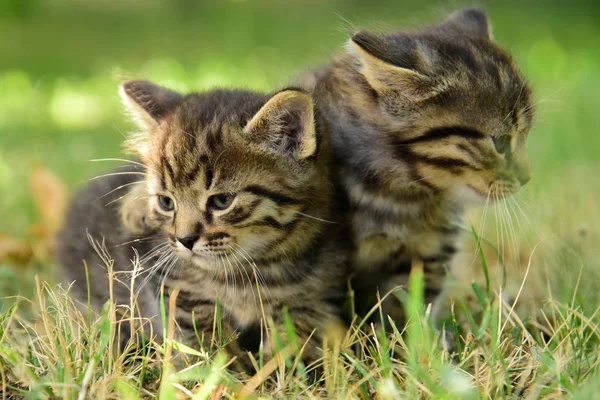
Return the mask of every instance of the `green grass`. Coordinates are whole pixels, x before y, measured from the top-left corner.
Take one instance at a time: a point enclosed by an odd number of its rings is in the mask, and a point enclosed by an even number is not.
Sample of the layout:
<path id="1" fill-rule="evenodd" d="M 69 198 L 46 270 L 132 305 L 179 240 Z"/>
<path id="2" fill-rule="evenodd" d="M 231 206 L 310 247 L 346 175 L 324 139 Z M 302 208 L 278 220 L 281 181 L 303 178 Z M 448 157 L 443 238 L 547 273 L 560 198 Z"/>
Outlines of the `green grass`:
<path id="1" fill-rule="evenodd" d="M 113 354 L 114 308 L 109 304 L 98 319 L 90 322 L 75 309 L 63 290 L 53 286 L 53 265 L 43 256 L 26 265 L 0 260 L 0 400 L 8 393 L 29 398 L 75 398 L 82 393 L 89 398 L 135 398 L 160 394 L 162 398 L 211 398 L 216 391 L 226 397 L 288 397 L 413 398 L 592 398 L 600 388 L 597 348 L 599 339 L 598 310 L 600 303 L 600 134 L 600 42 L 600 8 L 595 1 L 483 2 L 498 41 L 508 47 L 532 85 L 538 104 L 536 121 L 526 145 L 533 167 L 533 180 L 515 202 L 490 207 L 483 225 L 481 211 L 469 216 L 467 224 L 484 236 L 479 257 L 475 240 L 470 239 L 460 271 L 454 271 L 453 302 L 448 300 L 447 330 L 460 352 L 451 357 L 439 345 L 437 334 L 430 326 L 429 311 L 416 306 L 421 294 L 416 289 L 404 300 L 412 318 L 405 335 L 381 336 L 366 325 L 352 327 L 342 343 L 330 345 L 323 361 L 325 376 L 318 385 L 309 385 L 301 378 L 309 367 L 298 362 L 297 354 L 284 354 L 274 362 L 257 359 L 257 367 L 269 369 L 264 376 L 235 375 L 225 367 L 229 361 L 218 345 L 183 372 L 164 362 L 166 347 L 153 343 L 153 351 L 130 358 Z M 472 2 L 359 1 L 273 1 L 165 2 L 11 1 L 0 6 L 0 234 L 35 238 L 29 227 L 40 218 L 26 181 L 38 164 L 56 173 L 74 191 L 92 177 L 115 166 L 90 159 L 119 157 L 122 138 L 131 127 L 121 111 L 116 88 L 124 77 L 143 77 L 175 88 L 202 90 L 217 86 L 273 90 L 294 72 L 326 61 L 341 45 L 353 26 L 389 29 L 415 25 Z M 502 266 L 488 242 L 493 243 L 505 261 Z"/>
<path id="2" fill-rule="evenodd" d="M 538 328 L 526 327 L 528 323 L 511 311 L 513 306 L 496 294 L 481 296 L 482 319 L 473 317 L 473 305 L 457 312 L 467 315 L 472 324 L 459 338 L 460 351 L 450 354 L 440 347 L 440 335 L 431 325 L 428 309 L 423 308 L 423 271 L 416 265 L 410 277 L 410 290 L 404 304 L 409 321 L 404 334 L 389 320 L 395 334 L 387 336 L 367 325 L 353 324 L 341 341 L 325 343 L 323 359 L 306 366 L 300 362 L 301 348 L 294 341 L 293 322 L 286 325 L 285 339 L 275 345 L 274 358 L 256 365 L 256 372 L 236 373 L 226 367 L 233 362 L 221 345 L 227 338 L 218 337 L 213 348 L 195 350 L 176 343 L 177 328 L 164 309 L 174 307 L 174 296 L 162 310 L 167 339 L 162 344 L 153 342 L 145 349 L 128 348 L 123 354 L 116 352 L 118 327 L 114 305 L 109 300 L 97 318 L 90 322 L 74 305 L 68 296 L 68 291 L 37 281 L 38 312 L 34 323 L 21 319 L 17 305 L 0 314 L 0 389 L 4 395 L 32 398 L 118 398 L 133 399 L 158 396 L 162 399 L 195 398 L 201 399 L 218 398 L 217 393 L 225 398 L 284 398 L 301 396 L 308 398 L 369 398 L 374 395 L 384 399 L 407 398 L 473 399 L 494 398 L 557 398 L 585 393 L 598 385 L 596 374 L 600 365 L 598 311 L 587 317 L 573 299 L 569 305 L 550 300 L 539 320 L 547 322 Z M 325 372 L 315 383 L 307 379 L 307 372 L 318 366 Z M 455 325 L 452 330 L 464 329 Z"/>

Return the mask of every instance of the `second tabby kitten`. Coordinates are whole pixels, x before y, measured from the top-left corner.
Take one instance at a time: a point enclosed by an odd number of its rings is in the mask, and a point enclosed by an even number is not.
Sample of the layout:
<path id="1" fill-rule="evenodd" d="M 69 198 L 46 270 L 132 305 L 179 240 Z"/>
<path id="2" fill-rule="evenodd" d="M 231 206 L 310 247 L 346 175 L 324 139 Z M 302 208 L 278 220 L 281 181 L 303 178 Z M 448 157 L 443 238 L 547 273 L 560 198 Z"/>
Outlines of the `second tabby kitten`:
<path id="1" fill-rule="evenodd" d="M 285 307 L 295 325 L 300 346 L 317 330 L 302 354 L 312 360 L 318 358 L 318 344 L 327 325 L 340 323 L 339 300 L 343 295 L 344 272 L 348 251 L 340 247 L 339 224 L 328 222 L 334 217 L 329 172 L 328 140 L 315 127 L 313 104 L 308 94 L 298 90 L 284 90 L 270 97 L 256 93 L 240 91 L 218 91 L 184 96 L 144 81 L 129 81 L 122 86 L 122 98 L 143 131 L 128 141 L 129 148 L 139 156 L 144 166 L 144 180 L 133 184 L 120 209 L 114 205 L 109 207 L 90 201 L 133 181 L 129 175 L 114 176 L 93 184 L 76 201 L 60 239 L 59 259 L 68 281 L 75 279 L 74 293 L 84 300 L 86 291 L 81 259 L 87 260 L 90 270 L 93 296 L 99 305 L 109 296 L 106 275 L 84 234 L 88 228 L 97 240 L 106 237 L 120 274 L 131 272 L 131 264 L 125 261 L 136 251 L 142 256 L 150 254 L 151 245 L 147 241 L 129 242 L 132 231 L 144 235 L 160 246 L 161 255 L 141 265 L 146 268 L 159 268 L 154 280 L 142 289 L 142 312 L 156 314 L 158 288 L 164 282 L 167 294 L 179 288 L 175 317 L 181 333 L 179 339 L 191 345 L 197 344 L 199 335 L 211 336 L 217 299 L 220 307 L 224 336 L 237 333 L 241 336 L 234 347 L 255 351 L 264 332 L 261 328 L 272 318 L 279 332 L 285 332 L 282 311 Z M 128 305 L 129 280 L 122 278 L 125 284 L 115 283 L 118 304 Z"/>
<path id="2" fill-rule="evenodd" d="M 373 297 L 378 289 L 382 295 L 399 285 L 406 285 L 412 261 L 423 260 L 426 303 L 434 303 L 444 283 L 448 264 L 459 247 L 459 230 L 456 225 L 461 222 L 465 207 L 511 195 L 529 180 L 529 168 L 525 150 L 525 142 L 533 117 L 530 89 L 509 55 L 493 41 L 487 16 L 478 9 L 465 9 L 452 14 L 439 25 L 413 32 L 384 35 L 362 31 L 352 37 L 345 52 L 336 57 L 330 66 L 315 74 L 306 81 L 331 128 L 332 149 L 340 181 L 351 204 L 353 237 L 356 248 L 353 259 L 355 276 L 354 287 L 359 294 Z M 383 307 L 400 325 L 403 321 L 403 312 L 396 299 L 390 298 Z"/>

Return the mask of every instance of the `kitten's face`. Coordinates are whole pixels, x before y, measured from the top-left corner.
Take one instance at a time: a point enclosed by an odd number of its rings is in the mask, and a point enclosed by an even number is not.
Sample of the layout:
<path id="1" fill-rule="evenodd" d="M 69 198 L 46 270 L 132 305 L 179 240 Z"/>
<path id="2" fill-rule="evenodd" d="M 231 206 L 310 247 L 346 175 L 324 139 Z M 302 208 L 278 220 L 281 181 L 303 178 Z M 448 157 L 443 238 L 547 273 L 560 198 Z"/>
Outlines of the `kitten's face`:
<path id="1" fill-rule="evenodd" d="M 418 33 L 377 36 L 364 32 L 355 35 L 350 45 L 350 50 L 360 62 L 359 69 L 371 87 L 375 90 L 382 123 L 386 125 L 386 140 L 395 157 L 413 166 L 411 179 L 462 198 L 480 200 L 501 198 L 515 192 L 529 180 L 530 171 L 525 150 L 525 142 L 533 117 L 530 89 L 510 57 L 492 41 L 485 15 L 478 10 L 464 10 L 453 14 L 441 25 Z"/>
<path id="2" fill-rule="evenodd" d="M 322 183 L 326 181 L 326 171 L 321 171 L 316 159 L 317 153 L 311 101 L 307 94 L 296 91 L 280 92 L 271 98 L 247 92 L 217 92 L 180 97 L 170 109 L 147 129 L 141 140 L 133 142 L 132 147 L 138 151 L 147 167 L 149 195 L 149 218 L 166 233 L 172 250 L 182 258 L 191 260 L 205 268 L 234 268 L 236 260 L 257 260 L 271 252 L 291 246 L 301 246 L 294 234 L 304 233 L 310 237 L 309 221 L 300 219 L 317 197 L 327 195 Z M 136 93 L 135 87 L 150 88 L 146 82 L 129 82 L 124 85 L 125 92 Z M 319 198 L 326 210 L 328 200 Z"/>

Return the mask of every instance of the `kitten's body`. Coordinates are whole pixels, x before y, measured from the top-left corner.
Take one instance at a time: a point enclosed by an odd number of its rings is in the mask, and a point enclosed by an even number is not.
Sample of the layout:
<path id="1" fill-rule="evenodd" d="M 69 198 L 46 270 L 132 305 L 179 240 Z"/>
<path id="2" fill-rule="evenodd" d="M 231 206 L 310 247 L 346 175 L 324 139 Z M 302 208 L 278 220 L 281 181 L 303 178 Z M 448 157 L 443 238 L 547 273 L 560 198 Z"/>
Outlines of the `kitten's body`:
<path id="1" fill-rule="evenodd" d="M 112 267 L 114 280 L 112 286 L 114 303 L 120 306 L 118 312 L 123 315 L 132 315 L 128 311 L 132 299 L 131 292 L 133 260 L 151 251 L 161 240 L 157 237 L 147 238 L 133 234 L 121 224 L 119 198 L 136 182 L 140 180 L 141 169 L 128 168 L 116 170 L 114 175 L 99 178 L 92 181 L 74 197 L 66 216 L 64 226 L 57 239 L 56 255 L 63 280 L 67 283 L 76 282 L 71 286 L 70 293 L 83 313 L 87 313 L 88 301 L 88 288 L 90 292 L 89 300 L 92 310 L 98 312 L 109 299 L 111 294 L 107 268 Z M 139 320 L 137 326 L 144 325 L 144 331 L 149 335 L 162 335 L 162 326 L 160 318 L 154 318 L 159 312 L 158 294 L 152 285 L 148 285 L 142 290 L 137 292 L 137 305 L 139 309 L 134 313 L 136 317 L 153 318 L 150 320 Z M 129 339 L 129 324 L 121 326 L 121 338 L 124 342 Z M 137 278 L 136 290 L 145 278 L 145 274 Z M 84 261 L 88 268 L 88 277 L 84 266 Z"/>
<path id="2" fill-rule="evenodd" d="M 337 56 L 330 65 L 304 80 L 324 115 L 331 125 L 330 134 L 337 175 L 350 202 L 352 227 L 355 249 L 353 258 L 354 284 L 358 291 L 373 298 L 377 289 L 384 294 L 396 286 L 406 284 L 412 261 L 420 260 L 424 262 L 426 303 L 433 303 L 440 292 L 446 275 L 446 266 L 459 246 L 459 224 L 466 206 L 511 194 L 528 180 L 528 168 L 524 150 L 524 142 L 531 120 L 530 91 L 510 57 L 492 41 L 485 15 L 477 10 L 463 10 L 452 15 L 441 25 L 415 32 L 387 35 L 359 32 L 350 41 L 347 51 Z M 402 323 L 402 311 L 394 298 L 386 306 L 386 312 L 393 315 L 398 323 Z"/>
<path id="3" fill-rule="evenodd" d="M 158 244 L 168 244 L 142 267 L 158 269 L 154 279 L 142 289 L 143 301 L 153 304 L 145 309 L 156 312 L 158 308 L 157 291 L 164 282 L 167 299 L 174 289 L 179 289 L 175 318 L 180 328 L 180 339 L 194 346 L 203 334 L 205 342 L 211 339 L 217 298 L 222 319 L 223 335 L 239 333 L 241 348 L 256 350 L 264 333 L 261 329 L 271 318 L 280 332 L 285 332 L 282 311 L 285 307 L 295 325 L 300 345 L 317 329 L 303 355 L 310 359 L 318 358 L 317 345 L 326 326 L 340 322 L 338 305 L 343 294 L 347 252 L 339 226 L 334 220 L 327 139 L 314 130 L 312 104 L 307 94 L 291 89 L 269 97 L 248 92 L 220 91 L 182 96 L 147 83 L 134 81 L 123 85 L 125 99 L 141 119 L 144 132 L 130 142 L 130 147 L 139 154 L 145 167 L 146 178 L 129 190 L 120 207 L 93 207 L 94 213 L 83 217 L 88 199 L 105 194 L 130 180 L 127 175 L 112 177 L 91 186 L 76 201 L 80 206 L 72 212 L 60 241 L 59 260 L 69 280 L 77 279 L 75 286 L 80 299 L 85 291 L 81 259 L 87 259 L 93 283 L 102 282 L 92 293 L 100 302 L 106 298 L 107 288 L 104 270 L 98 267 L 97 257 L 85 239 L 85 228 L 99 224 L 94 236 L 108 238 L 109 252 L 119 263 L 117 268 L 131 270 L 131 263 L 122 261 L 132 256 L 134 248 L 143 256 L 153 247 L 144 241 L 116 247 L 119 242 L 125 243 L 131 232 L 142 233 Z"/>

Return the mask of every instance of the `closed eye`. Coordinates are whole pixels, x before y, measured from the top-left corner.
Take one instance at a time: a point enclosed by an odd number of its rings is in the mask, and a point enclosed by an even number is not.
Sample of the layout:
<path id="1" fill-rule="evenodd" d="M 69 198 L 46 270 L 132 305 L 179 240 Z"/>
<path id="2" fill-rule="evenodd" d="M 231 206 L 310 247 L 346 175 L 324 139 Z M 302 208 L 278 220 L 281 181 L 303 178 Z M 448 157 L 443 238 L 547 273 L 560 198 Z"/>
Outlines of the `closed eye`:
<path id="1" fill-rule="evenodd" d="M 492 137 L 492 140 L 494 144 L 496 150 L 499 154 L 503 154 L 507 153 L 510 149 L 511 145 L 511 136 L 507 135 L 501 135 L 503 136 Z"/>

